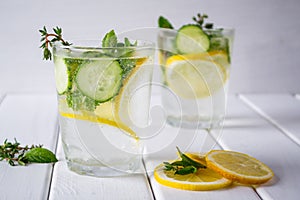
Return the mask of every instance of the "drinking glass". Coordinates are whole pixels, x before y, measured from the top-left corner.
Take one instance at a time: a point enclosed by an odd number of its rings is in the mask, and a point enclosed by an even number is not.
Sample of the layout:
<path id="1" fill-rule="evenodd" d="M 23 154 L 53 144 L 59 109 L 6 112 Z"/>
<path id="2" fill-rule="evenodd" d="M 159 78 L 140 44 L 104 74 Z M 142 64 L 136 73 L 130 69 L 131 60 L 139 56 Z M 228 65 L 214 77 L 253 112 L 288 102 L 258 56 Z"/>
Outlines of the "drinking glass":
<path id="1" fill-rule="evenodd" d="M 209 34 L 211 46 L 208 50 L 200 53 L 198 52 L 186 54 L 180 53 L 176 45 L 176 39 L 180 33 L 178 31 L 169 29 L 161 29 L 158 35 L 159 61 L 162 71 L 162 79 L 164 87 L 161 94 L 162 103 L 168 123 L 174 126 L 188 128 L 193 128 L 210 129 L 221 126 L 225 116 L 228 87 L 232 48 L 234 33 L 234 29 L 218 29 L 205 31 Z M 188 49 L 190 45 L 193 49 L 198 44 L 191 38 L 186 38 L 187 44 L 184 44 Z M 189 36 L 180 36 L 184 38 Z"/>
<path id="2" fill-rule="evenodd" d="M 148 124 L 148 113 L 150 98 L 150 82 L 152 77 L 154 46 L 151 42 L 132 40 L 132 46 L 127 47 L 121 46 L 110 48 L 103 48 L 99 47 L 100 41 L 88 40 L 84 41 L 72 41 L 72 46 L 64 46 L 58 43 L 54 44 L 53 49 L 59 116 L 60 131 L 64 151 L 68 166 L 71 170 L 81 174 L 96 176 L 117 176 L 141 172 L 142 167 L 141 158 L 142 148 L 140 144 L 138 129 Z"/>

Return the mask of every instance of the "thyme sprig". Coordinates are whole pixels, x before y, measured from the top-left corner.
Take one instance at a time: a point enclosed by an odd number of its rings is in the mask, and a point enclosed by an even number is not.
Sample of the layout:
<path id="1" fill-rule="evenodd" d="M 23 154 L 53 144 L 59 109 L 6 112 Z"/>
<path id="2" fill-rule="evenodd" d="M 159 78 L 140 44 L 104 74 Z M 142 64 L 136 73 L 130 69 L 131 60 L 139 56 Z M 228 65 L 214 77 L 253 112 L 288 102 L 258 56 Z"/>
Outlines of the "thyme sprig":
<path id="1" fill-rule="evenodd" d="M 192 18 L 202 29 L 203 27 L 207 29 L 213 29 L 213 23 L 206 23 L 204 24 L 205 19 L 209 18 L 208 17 L 208 15 L 206 14 L 202 14 L 202 16 L 199 12 L 197 15 Z"/>
<path id="2" fill-rule="evenodd" d="M 44 148 L 41 147 L 44 145 L 33 145 L 29 146 L 27 145 L 23 147 L 19 145 L 21 144 L 15 139 L 14 138 L 14 142 L 9 142 L 6 138 L 3 145 L 0 145 L 0 161 L 4 160 L 8 162 L 9 165 L 14 166 L 19 165 L 24 166 L 29 163 L 45 163 L 56 162 L 57 160 L 54 154 L 50 151 Z"/>
<path id="3" fill-rule="evenodd" d="M 174 171 L 174 174 L 182 175 L 193 174 L 191 173 L 196 173 L 199 168 L 206 168 L 206 166 L 200 163 L 193 160 L 186 155 L 182 153 L 178 147 L 176 147 L 179 154 L 181 158 L 181 160 L 178 160 L 171 163 L 167 162 L 164 162 L 165 167 L 164 165 L 166 171 Z"/>
<path id="4" fill-rule="evenodd" d="M 61 44 L 65 46 L 69 46 L 72 44 L 66 41 L 62 38 L 62 29 L 57 26 L 56 28 L 53 28 L 54 33 L 48 33 L 48 32 L 45 26 L 43 28 L 38 31 L 40 32 L 42 37 L 40 41 L 43 42 L 41 46 L 39 47 L 43 49 L 43 59 L 48 60 L 48 59 L 50 60 L 52 59 L 52 55 L 50 49 L 49 51 L 49 46 L 52 47 L 53 43 L 57 41 L 61 41 Z M 49 37 L 53 37 L 50 41 Z"/>

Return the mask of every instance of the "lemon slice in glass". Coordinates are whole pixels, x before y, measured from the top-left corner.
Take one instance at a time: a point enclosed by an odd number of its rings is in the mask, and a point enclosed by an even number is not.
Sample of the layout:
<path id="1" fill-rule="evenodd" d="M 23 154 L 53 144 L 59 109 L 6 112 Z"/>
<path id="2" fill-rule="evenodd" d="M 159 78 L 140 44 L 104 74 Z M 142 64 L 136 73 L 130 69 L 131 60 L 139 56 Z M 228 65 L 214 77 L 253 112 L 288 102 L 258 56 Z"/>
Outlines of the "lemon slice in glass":
<path id="1" fill-rule="evenodd" d="M 120 122 L 130 127 L 135 127 L 140 126 L 147 125 L 148 121 L 148 116 L 144 113 L 148 113 L 148 107 L 150 102 L 150 98 L 148 98 L 150 95 L 150 84 L 146 82 L 149 80 L 148 76 L 152 76 L 152 68 L 148 66 L 144 63 L 147 61 L 147 57 L 138 59 L 135 67 L 130 73 L 124 81 L 119 93 L 115 98 L 114 103 L 114 116 L 117 122 Z"/>
<path id="2" fill-rule="evenodd" d="M 219 63 L 215 61 L 213 57 L 208 53 L 201 53 L 197 54 L 177 55 L 172 56 L 167 60 L 166 65 L 166 71 L 165 75 L 168 86 L 179 96 L 185 99 L 193 99 L 204 98 L 212 95 L 220 89 L 222 89 L 224 84 L 228 78 L 226 66 Z"/>

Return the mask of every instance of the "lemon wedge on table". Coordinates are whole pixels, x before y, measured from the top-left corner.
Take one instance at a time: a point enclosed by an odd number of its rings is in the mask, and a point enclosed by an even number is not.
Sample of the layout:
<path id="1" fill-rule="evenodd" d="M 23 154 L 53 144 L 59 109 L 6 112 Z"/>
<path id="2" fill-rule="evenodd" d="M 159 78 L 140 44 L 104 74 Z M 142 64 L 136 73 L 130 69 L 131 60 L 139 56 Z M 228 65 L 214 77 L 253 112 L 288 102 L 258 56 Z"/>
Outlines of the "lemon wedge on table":
<path id="1" fill-rule="evenodd" d="M 154 171 L 154 177 L 156 181 L 163 185 L 174 188 L 186 190 L 213 190 L 223 188 L 231 184 L 231 181 L 223 177 L 223 176 L 208 168 L 199 168 L 197 172 L 192 174 L 182 175 L 174 174 L 174 172 L 172 171 L 165 171 L 164 169 L 164 165 L 162 164 L 156 167 Z M 205 159 L 202 157 L 197 156 L 199 155 L 193 154 L 191 157 L 191 154 L 187 154 L 191 158 L 199 162 L 200 161 L 201 163 L 205 163 Z"/>
<path id="2" fill-rule="evenodd" d="M 167 59 L 166 64 L 165 71 L 165 76 L 166 82 L 171 89 L 179 96 L 186 99 L 195 99 L 207 97 L 212 95 L 220 89 L 222 89 L 224 84 L 228 78 L 228 71 L 227 56 L 223 51 L 217 52 L 208 52 L 195 54 L 177 55 L 172 56 Z"/>
<path id="3" fill-rule="evenodd" d="M 266 165 L 258 160 L 248 155 L 242 153 L 230 151 L 218 150 L 213 150 L 206 155 L 206 159 L 207 167 L 217 172 L 224 177 L 231 180 L 244 184 L 261 184 L 266 182 L 271 179 L 274 175 L 273 171 Z"/>

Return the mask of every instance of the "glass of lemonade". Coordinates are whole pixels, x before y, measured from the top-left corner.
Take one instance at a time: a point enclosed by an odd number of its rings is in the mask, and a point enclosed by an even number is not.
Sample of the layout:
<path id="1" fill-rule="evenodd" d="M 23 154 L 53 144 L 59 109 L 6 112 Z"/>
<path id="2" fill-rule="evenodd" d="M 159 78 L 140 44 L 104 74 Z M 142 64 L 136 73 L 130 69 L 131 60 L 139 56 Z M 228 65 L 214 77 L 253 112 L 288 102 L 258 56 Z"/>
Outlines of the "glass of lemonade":
<path id="1" fill-rule="evenodd" d="M 202 30 L 196 25 L 186 25 L 179 30 L 165 29 L 161 29 L 158 35 L 159 57 L 159 62 L 161 67 L 164 87 L 162 94 L 162 102 L 168 123 L 175 126 L 190 128 L 202 128 L 209 129 L 215 127 L 220 127 L 225 115 L 226 99 L 229 77 L 234 30 L 230 29 L 218 29 Z"/>
<path id="2" fill-rule="evenodd" d="M 99 47 L 99 41 L 73 41 L 71 46 L 64 46 L 58 43 L 54 44 L 53 49 L 55 69 L 56 84 L 58 97 L 59 119 L 61 136 L 68 167 L 77 173 L 95 176 L 117 176 L 141 172 L 141 158 L 142 148 L 137 130 L 147 125 L 148 121 L 148 113 L 150 98 L 150 82 L 152 78 L 154 47 L 153 43 L 142 41 L 134 41 L 135 45 L 106 48 Z"/>

